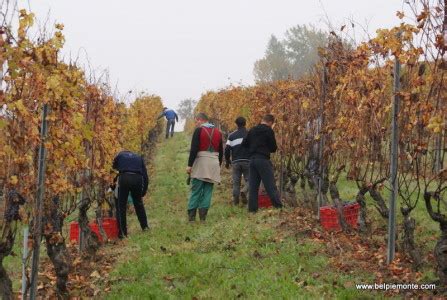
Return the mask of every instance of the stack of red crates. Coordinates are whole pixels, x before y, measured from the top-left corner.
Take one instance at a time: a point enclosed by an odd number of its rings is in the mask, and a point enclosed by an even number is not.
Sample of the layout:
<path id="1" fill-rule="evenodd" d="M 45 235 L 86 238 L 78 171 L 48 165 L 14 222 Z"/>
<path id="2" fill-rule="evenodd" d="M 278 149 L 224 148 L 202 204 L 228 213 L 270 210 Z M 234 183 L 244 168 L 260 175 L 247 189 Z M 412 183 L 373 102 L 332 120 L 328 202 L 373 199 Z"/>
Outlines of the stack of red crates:
<path id="1" fill-rule="evenodd" d="M 103 221 L 103 227 L 106 234 L 108 238 L 112 240 L 117 238 L 118 236 L 118 227 L 117 220 L 114 218 L 104 218 Z M 70 242 L 78 242 L 79 240 L 79 226 L 78 222 L 73 222 L 71 223 L 70 224 L 70 234 L 69 236 Z M 100 242 L 104 241 L 103 240 L 101 235 L 99 231 L 99 227 L 97 223 L 93 222 L 89 224 L 90 229 L 96 234 Z"/>
<path id="2" fill-rule="evenodd" d="M 332 206 L 324 206 L 320 208 L 320 221 L 323 228 L 327 230 L 341 230 L 341 227 L 339 223 L 338 213 L 336 208 Z M 355 202 L 343 206 L 343 213 L 347 223 L 354 228 L 358 228 L 358 217 L 360 206 L 357 202 Z"/>

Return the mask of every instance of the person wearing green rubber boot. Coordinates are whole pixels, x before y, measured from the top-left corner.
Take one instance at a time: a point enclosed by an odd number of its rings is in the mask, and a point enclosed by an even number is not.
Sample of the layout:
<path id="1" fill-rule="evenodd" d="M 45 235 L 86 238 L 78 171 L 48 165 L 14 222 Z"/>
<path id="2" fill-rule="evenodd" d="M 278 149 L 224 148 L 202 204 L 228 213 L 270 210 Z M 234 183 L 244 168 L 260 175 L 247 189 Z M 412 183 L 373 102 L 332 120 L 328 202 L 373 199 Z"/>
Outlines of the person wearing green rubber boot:
<path id="1" fill-rule="evenodd" d="M 220 171 L 223 157 L 223 150 L 222 133 L 214 125 L 210 123 L 207 115 L 203 113 L 199 113 L 195 119 L 197 127 L 193 134 L 188 164 L 186 171 L 191 178 L 191 192 L 188 204 L 188 218 L 190 222 L 195 221 L 197 210 L 199 211 L 199 216 L 201 221 L 205 221 L 207 216 L 208 210 L 211 204 L 211 200 L 214 186 L 215 183 L 221 183 Z"/>

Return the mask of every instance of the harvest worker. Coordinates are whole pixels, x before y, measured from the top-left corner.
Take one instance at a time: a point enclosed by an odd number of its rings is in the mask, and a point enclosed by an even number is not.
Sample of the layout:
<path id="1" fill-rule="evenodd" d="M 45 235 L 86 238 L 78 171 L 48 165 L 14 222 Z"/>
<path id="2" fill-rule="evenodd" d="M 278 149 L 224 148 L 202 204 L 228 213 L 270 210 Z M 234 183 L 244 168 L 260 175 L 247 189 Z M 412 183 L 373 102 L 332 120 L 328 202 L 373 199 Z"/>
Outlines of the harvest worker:
<path id="1" fill-rule="evenodd" d="M 148 187 L 148 177 L 146 167 L 143 158 L 139 155 L 130 151 L 121 151 L 114 159 L 113 164 L 113 168 L 119 171 L 118 184 L 118 196 L 116 206 L 116 212 L 119 229 L 119 238 L 123 238 L 127 236 L 127 227 L 126 214 L 129 192 L 131 195 L 133 200 L 133 204 L 141 227 L 143 231 L 148 229 L 148 223 L 146 214 L 142 199 L 146 194 Z"/>
<path id="2" fill-rule="evenodd" d="M 227 141 L 225 149 L 225 154 L 226 168 L 228 169 L 231 163 L 232 167 L 233 193 L 233 204 L 238 206 L 241 195 L 243 205 L 247 203 L 247 199 L 246 194 L 248 190 L 249 170 L 249 154 L 246 148 L 242 147 L 242 141 L 247 136 L 246 121 L 245 117 L 238 117 L 235 121 L 238 129 L 230 134 Z M 242 194 L 240 188 L 242 175 L 243 175 L 245 183 Z"/>
<path id="3" fill-rule="evenodd" d="M 262 181 L 274 207 L 281 209 L 282 205 L 276 185 L 273 171 L 273 167 L 270 158 L 271 153 L 276 152 L 277 148 L 277 145 L 274 132 L 272 127 L 275 121 L 273 115 L 267 114 L 262 119 L 261 124 L 258 125 L 249 130 L 247 136 L 243 141 L 242 145 L 248 150 L 250 158 L 249 169 L 249 185 L 250 189 L 249 194 L 249 212 L 256 212 L 258 209 L 258 195 L 260 183 Z"/>
<path id="4" fill-rule="evenodd" d="M 178 116 L 175 111 L 166 107 L 164 107 L 163 111 L 160 115 L 157 120 L 158 120 L 164 116 L 165 117 L 167 121 L 166 132 L 166 139 L 170 138 L 169 137 L 169 133 L 170 134 L 172 138 L 174 134 L 174 128 L 176 120 L 178 123 Z"/>
<path id="5" fill-rule="evenodd" d="M 201 221 L 205 221 L 211 201 L 214 184 L 221 182 L 220 173 L 220 165 L 222 164 L 223 154 L 222 134 L 213 124 L 209 123 L 209 119 L 207 115 L 203 113 L 199 113 L 195 118 L 196 128 L 193 134 L 188 164 L 186 171 L 191 176 L 191 192 L 188 204 L 188 216 L 190 222 L 195 221 L 196 213 L 199 209 L 199 216 Z"/>

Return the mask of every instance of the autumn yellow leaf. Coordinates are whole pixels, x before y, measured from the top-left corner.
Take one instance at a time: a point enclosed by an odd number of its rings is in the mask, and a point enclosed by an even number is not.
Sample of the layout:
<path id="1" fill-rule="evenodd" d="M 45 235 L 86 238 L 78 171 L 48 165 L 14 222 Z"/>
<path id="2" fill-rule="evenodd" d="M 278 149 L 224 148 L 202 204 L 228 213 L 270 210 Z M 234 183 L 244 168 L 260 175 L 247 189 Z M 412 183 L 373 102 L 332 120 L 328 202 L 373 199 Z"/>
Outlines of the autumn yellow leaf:
<path id="1" fill-rule="evenodd" d="M 11 185 L 17 185 L 18 181 L 18 177 L 15 175 L 14 175 L 10 177 L 9 182 Z"/>

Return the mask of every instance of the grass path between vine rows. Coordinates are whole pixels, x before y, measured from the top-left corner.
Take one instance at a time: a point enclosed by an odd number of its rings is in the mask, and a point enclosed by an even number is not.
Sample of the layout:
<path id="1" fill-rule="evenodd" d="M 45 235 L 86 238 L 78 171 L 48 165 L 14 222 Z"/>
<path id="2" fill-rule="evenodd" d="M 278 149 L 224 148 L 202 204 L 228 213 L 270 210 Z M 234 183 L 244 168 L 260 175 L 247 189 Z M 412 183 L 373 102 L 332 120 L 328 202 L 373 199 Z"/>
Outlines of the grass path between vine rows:
<path id="1" fill-rule="evenodd" d="M 213 299 L 243 298 L 260 299 L 357 298 L 373 297 L 369 293 L 356 291 L 354 286 L 346 287 L 342 282 L 355 282 L 355 279 L 328 269 L 328 259 L 320 249 L 321 245 L 314 244 L 309 240 L 301 242 L 295 238 L 277 238 L 277 224 L 279 224 L 279 212 L 264 210 L 255 215 L 249 215 L 245 209 L 229 206 L 231 197 L 228 180 L 215 189 L 212 206 L 206 223 L 189 224 L 186 220 L 186 207 L 188 192 L 184 170 L 188 155 L 189 137 L 183 133 L 177 133 L 174 138 L 160 144 L 155 160 L 155 170 L 152 171 L 150 185 L 150 197 L 145 200 L 146 207 L 152 228 L 150 232 L 141 232 L 134 215 L 129 216 L 130 227 L 129 238 L 121 244 L 125 254 L 120 257 L 119 262 L 111 275 L 115 283 L 106 297 L 112 299 Z M 338 281 L 343 284 L 333 284 Z"/>

